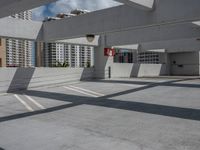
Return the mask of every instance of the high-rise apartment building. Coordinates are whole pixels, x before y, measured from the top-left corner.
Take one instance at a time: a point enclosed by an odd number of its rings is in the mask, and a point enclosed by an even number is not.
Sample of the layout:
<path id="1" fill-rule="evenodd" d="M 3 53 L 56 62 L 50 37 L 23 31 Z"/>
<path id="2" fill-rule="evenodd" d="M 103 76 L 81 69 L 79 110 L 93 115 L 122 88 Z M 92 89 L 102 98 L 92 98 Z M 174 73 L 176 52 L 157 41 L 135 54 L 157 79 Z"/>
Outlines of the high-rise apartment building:
<path id="1" fill-rule="evenodd" d="M 69 67 L 79 68 L 80 67 L 86 67 L 93 66 L 94 64 L 94 47 L 90 46 L 76 45 L 72 44 L 60 43 L 46 43 L 42 46 L 44 49 L 43 53 L 44 61 L 44 66 L 47 67 L 53 67 L 57 65 L 59 63 L 67 63 Z M 40 49 L 41 45 L 36 49 Z"/>
<path id="2" fill-rule="evenodd" d="M 28 67 L 29 67 L 33 66 L 32 61 L 32 56 L 33 42 L 31 41 L 26 40 L 10 39 L 6 39 L 6 60 L 7 66 Z M 29 10 L 24 12 L 10 16 L 11 17 L 19 19 L 28 20 L 32 20 L 32 12 Z"/>
<path id="3" fill-rule="evenodd" d="M 70 63 L 69 65 L 72 67 L 78 68 L 76 67 L 82 67 L 93 66 L 94 64 L 94 47 L 89 46 L 77 45 L 66 45 L 67 47 L 66 46 L 68 53 L 68 59 Z"/>
<path id="4" fill-rule="evenodd" d="M 6 45 L 5 47 L 6 43 L 5 39 L 0 38 L 0 67 L 6 67 Z"/>

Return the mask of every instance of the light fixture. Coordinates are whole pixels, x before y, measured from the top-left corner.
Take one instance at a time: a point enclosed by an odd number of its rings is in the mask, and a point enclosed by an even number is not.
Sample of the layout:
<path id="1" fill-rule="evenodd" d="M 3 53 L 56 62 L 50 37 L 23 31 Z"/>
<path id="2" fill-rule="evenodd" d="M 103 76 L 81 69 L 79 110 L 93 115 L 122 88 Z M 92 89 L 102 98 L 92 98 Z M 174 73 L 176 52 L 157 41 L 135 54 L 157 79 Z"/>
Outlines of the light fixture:
<path id="1" fill-rule="evenodd" d="M 91 34 L 87 34 L 86 37 L 87 41 L 90 42 L 90 43 L 94 41 L 95 37 L 95 35 Z"/>
<path id="2" fill-rule="evenodd" d="M 198 41 L 200 41 L 200 38 L 195 39 Z"/>

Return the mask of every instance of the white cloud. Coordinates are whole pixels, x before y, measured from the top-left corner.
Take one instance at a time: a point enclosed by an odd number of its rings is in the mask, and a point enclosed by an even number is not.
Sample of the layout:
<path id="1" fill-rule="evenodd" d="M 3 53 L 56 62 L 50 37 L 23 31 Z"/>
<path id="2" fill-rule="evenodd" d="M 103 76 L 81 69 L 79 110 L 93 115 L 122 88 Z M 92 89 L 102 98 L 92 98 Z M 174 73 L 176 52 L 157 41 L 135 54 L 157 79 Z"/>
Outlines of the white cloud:
<path id="1" fill-rule="evenodd" d="M 41 7 L 36 8 L 32 10 L 33 14 L 33 20 L 43 20 L 44 18 L 44 12 L 46 7 L 45 6 L 41 6 Z"/>
<path id="2" fill-rule="evenodd" d="M 74 9 L 84 9 L 92 11 L 102 9 L 119 5 L 121 3 L 118 3 L 112 0 L 58 0 L 58 1 L 49 5 L 48 4 L 48 11 L 52 13 L 53 14 L 61 13 L 62 12 L 67 13 Z M 34 9 L 33 12 L 33 18 L 36 18 L 37 20 L 41 20 L 41 18 L 44 18 L 44 13 L 45 9 L 47 9 L 46 7 L 39 7 L 41 8 Z M 37 19 L 38 18 L 40 19 Z"/>

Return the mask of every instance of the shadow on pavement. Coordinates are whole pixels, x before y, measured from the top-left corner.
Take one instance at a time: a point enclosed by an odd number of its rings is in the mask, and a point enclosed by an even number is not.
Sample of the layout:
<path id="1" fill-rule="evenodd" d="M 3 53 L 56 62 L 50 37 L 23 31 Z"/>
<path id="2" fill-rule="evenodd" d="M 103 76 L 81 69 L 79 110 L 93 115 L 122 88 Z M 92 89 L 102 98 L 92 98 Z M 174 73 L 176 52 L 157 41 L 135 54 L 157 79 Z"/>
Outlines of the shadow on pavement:
<path id="1" fill-rule="evenodd" d="M 144 90 L 152 88 L 158 86 L 169 84 L 176 82 L 178 82 L 181 80 L 177 80 L 175 81 L 171 81 L 162 83 L 158 83 L 147 85 L 146 86 L 133 89 L 101 97 L 97 98 L 79 96 L 63 94 L 61 93 L 56 93 L 39 91 L 29 90 L 22 92 L 25 94 L 31 96 L 39 97 L 44 98 L 61 101 L 68 102 L 70 102 L 70 104 L 63 105 L 49 108 L 48 109 L 25 113 L 18 114 L 2 117 L 0 118 L 0 122 L 3 122 L 31 116 L 47 113 L 65 109 L 85 104 L 86 105 L 90 105 L 102 107 L 118 109 L 132 111 L 145 113 L 164 116 L 179 118 L 184 119 L 200 121 L 200 110 L 198 109 L 186 108 L 171 106 L 167 106 L 163 105 L 153 104 L 138 102 L 129 101 L 115 100 L 110 99 L 113 97 Z M 19 94 L 23 94 L 21 93 L 16 93 Z"/>
<path id="2" fill-rule="evenodd" d="M 200 79 L 200 78 L 190 78 L 186 79 L 181 79 L 172 81 L 164 82 L 157 82 L 141 81 L 132 81 L 116 80 L 112 80 L 114 79 L 108 80 L 91 80 L 86 82 L 92 82 L 107 83 L 125 84 L 129 84 L 144 85 L 153 85 L 153 84 L 157 86 L 164 86 L 179 87 L 195 88 L 200 88 L 200 84 L 192 84 L 180 83 L 176 83 L 179 82 L 188 81 Z"/>
<path id="3" fill-rule="evenodd" d="M 35 69 L 36 68 L 17 68 L 17 69 L 11 82 L 7 91 L 7 93 L 11 93 L 17 90 L 27 90 L 28 87 L 34 73 Z"/>

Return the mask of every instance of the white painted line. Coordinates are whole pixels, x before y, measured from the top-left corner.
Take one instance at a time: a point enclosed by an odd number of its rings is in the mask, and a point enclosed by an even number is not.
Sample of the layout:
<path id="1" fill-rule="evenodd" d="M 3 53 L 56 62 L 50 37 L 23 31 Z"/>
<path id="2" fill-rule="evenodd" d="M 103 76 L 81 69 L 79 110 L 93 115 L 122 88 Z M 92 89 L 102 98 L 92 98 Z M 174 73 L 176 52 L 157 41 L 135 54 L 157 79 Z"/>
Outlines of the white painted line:
<path id="1" fill-rule="evenodd" d="M 119 84 L 119 85 L 131 87 L 136 87 L 137 89 L 138 85 L 126 84 Z M 143 86 L 142 84 L 141 86 Z"/>
<path id="2" fill-rule="evenodd" d="M 8 94 L 9 93 L 1 93 L 0 96 L 4 96 Z"/>
<path id="3" fill-rule="evenodd" d="M 70 85 L 70 87 L 80 90 L 93 94 L 99 96 L 106 96 L 104 94 L 98 93 L 97 92 L 86 89 L 85 89 L 78 87 Z"/>
<path id="4" fill-rule="evenodd" d="M 16 94 L 14 94 L 14 95 L 18 101 L 24 105 L 29 111 L 33 112 L 35 110 L 32 108 L 23 100 Z"/>
<path id="5" fill-rule="evenodd" d="M 82 91 L 72 88 L 64 86 L 63 87 L 63 88 L 77 92 L 82 94 L 94 97 L 98 97 L 98 96 L 93 94 L 87 93 L 83 91 Z"/>
<path id="6" fill-rule="evenodd" d="M 27 99 L 33 103 L 38 107 L 41 109 L 45 109 L 45 107 L 32 98 L 29 96 L 24 94 L 24 95 Z"/>

